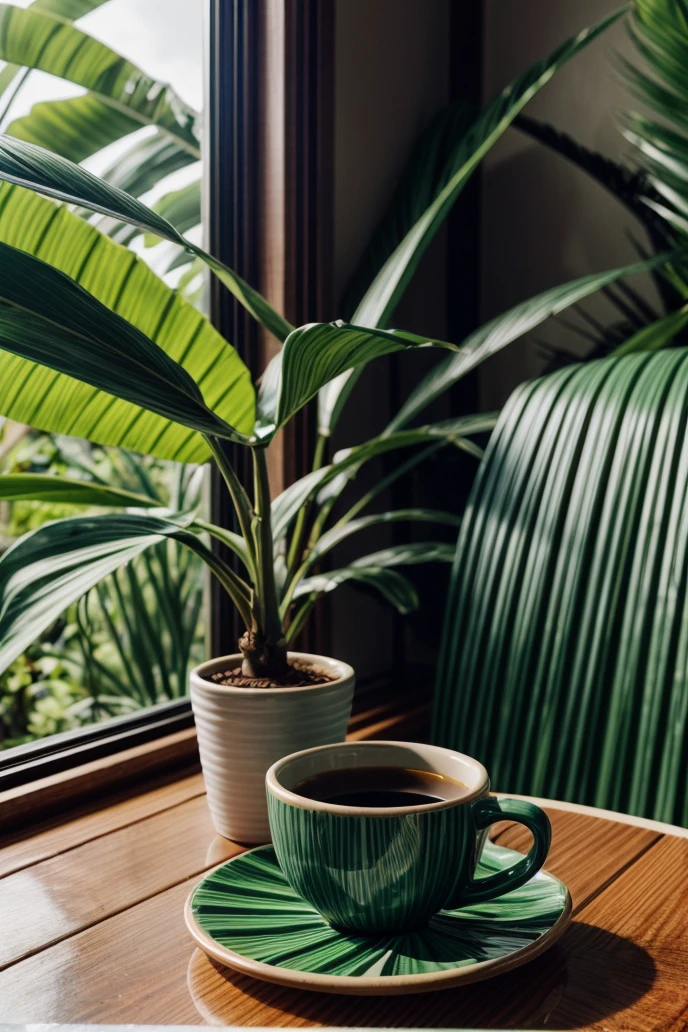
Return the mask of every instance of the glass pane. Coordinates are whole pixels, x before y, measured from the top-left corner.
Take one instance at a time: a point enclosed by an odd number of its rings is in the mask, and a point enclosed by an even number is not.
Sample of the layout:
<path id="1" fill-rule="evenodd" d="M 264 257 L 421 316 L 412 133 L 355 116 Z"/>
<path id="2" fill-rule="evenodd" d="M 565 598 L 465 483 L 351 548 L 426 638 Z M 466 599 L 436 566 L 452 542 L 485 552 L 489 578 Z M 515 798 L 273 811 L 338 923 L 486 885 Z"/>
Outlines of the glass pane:
<path id="1" fill-rule="evenodd" d="M 68 17 L 86 11 L 74 27 L 136 65 L 150 77 L 146 100 L 134 118 L 122 118 L 113 97 L 102 96 L 109 89 L 107 69 L 93 85 L 94 111 L 77 105 L 88 91 L 67 77 L 87 76 L 116 60 L 82 40 L 77 59 L 65 66 L 64 77 L 54 74 L 61 57 L 35 45 L 47 14 L 12 29 L 24 33 L 28 52 L 37 53 L 38 68 L 0 71 L 1 130 L 53 149 L 129 190 L 159 209 L 191 239 L 200 241 L 200 149 L 176 146 L 175 138 L 148 123 L 155 98 L 161 96 L 186 117 L 195 112 L 198 133 L 203 91 L 202 62 L 202 0 L 57 0 L 51 12 Z M 188 668 L 202 659 L 204 631 L 204 580 L 199 559 L 173 541 L 162 541 L 108 577 L 73 605 L 0 675 L 0 750 L 186 695 Z M 116 486 L 156 499 L 161 508 L 182 511 L 200 506 L 203 471 L 201 467 L 186 466 L 35 429 L 6 419 L 0 429 L 0 473 L 34 473 Z M 145 236 L 110 219 L 80 211 L 75 214 L 138 255 L 170 286 L 178 289 L 193 304 L 203 308 L 205 279 L 181 248 Z M 19 537 L 51 521 L 107 510 L 25 500 L 0 503 L 0 549 L 5 550 Z M 21 227 L 26 236 L 9 240 L 0 205 L 0 239 L 43 256 L 33 236 L 30 217 Z M 151 143 L 168 144 L 163 160 L 151 157 Z M 17 6 L 27 9 L 30 0 L 17 0 Z M 0 197 L 11 188 L 2 183 Z"/>

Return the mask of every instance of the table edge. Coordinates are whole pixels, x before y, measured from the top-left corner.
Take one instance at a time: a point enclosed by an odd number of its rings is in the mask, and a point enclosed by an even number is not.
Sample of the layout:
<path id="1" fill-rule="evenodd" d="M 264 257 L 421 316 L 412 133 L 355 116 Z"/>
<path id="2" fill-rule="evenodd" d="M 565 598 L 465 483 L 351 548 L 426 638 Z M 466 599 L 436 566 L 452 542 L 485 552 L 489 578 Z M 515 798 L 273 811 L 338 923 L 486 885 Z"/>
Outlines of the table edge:
<path id="1" fill-rule="evenodd" d="M 688 838 L 688 829 L 651 819 L 571 802 L 504 792 L 496 792 L 495 795 L 500 798 L 514 798 L 532 802 L 542 807 L 567 811 L 623 823 L 647 830 L 655 831 L 659 834 L 670 835 L 681 838 Z"/>

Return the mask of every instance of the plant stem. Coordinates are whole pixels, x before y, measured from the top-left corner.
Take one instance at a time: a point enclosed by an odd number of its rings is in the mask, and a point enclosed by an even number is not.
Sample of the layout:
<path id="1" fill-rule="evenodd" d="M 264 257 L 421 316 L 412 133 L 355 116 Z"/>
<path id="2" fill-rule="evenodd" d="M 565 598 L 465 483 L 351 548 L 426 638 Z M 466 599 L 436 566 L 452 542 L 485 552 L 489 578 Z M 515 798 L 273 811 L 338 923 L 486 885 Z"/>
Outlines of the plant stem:
<path id="1" fill-rule="evenodd" d="M 274 547 L 271 520 L 271 503 L 266 456 L 266 447 L 252 448 L 254 472 L 254 513 L 252 528 L 256 567 L 256 575 L 253 611 L 253 625 L 240 639 L 239 646 L 243 654 L 242 673 L 246 676 L 279 679 L 287 672 L 286 642 L 280 614 L 274 567 Z"/>
<path id="2" fill-rule="evenodd" d="M 307 522 L 312 506 L 312 498 L 299 511 L 296 521 L 287 558 L 288 576 L 292 576 L 301 560 L 301 556 L 305 545 L 305 537 L 307 526 Z M 321 468 L 326 457 L 327 446 L 329 438 L 319 433 L 316 443 L 312 467 L 313 472 Z"/>
<path id="3" fill-rule="evenodd" d="M 253 526 L 258 578 L 257 589 L 260 605 L 262 630 L 266 639 L 271 642 L 276 642 L 283 638 L 283 626 L 280 618 L 274 570 L 273 540 L 271 524 L 271 502 L 265 448 L 257 447 L 252 449 L 254 469 L 254 508 L 255 514 Z"/>
<path id="4" fill-rule="evenodd" d="M 306 600 L 297 611 L 288 628 L 287 633 L 287 641 L 290 645 L 298 635 L 303 627 L 313 607 L 319 596 L 314 591 Z"/>
<path id="5" fill-rule="evenodd" d="M 241 533 L 246 543 L 248 561 L 247 566 L 255 582 L 256 566 L 256 560 L 253 537 L 251 526 L 251 504 L 247 494 L 226 456 L 220 442 L 209 435 L 206 439 L 229 491 L 234 505 Z"/>

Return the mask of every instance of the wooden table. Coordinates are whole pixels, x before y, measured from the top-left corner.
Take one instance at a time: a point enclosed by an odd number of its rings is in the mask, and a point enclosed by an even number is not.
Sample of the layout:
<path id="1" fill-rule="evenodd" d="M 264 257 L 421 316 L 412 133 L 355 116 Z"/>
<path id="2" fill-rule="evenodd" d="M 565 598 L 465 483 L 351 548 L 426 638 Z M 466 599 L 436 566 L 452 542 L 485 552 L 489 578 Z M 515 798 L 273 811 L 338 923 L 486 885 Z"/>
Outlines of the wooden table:
<path id="1" fill-rule="evenodd" d="M 575 920 L 558 945 L 526 967 L 488 982 L 432 994 L 395 998 L 354 998 L 301 992 L 261 983 L 214 966 L 192 943 L 181 916 L 185 897 L 206 869 L 239 852 L 241 847 L 214 836 L 199 773 L 111 800 L 104 808 L 85 807 L 69 820 L 55 820 L 54 826 L 6 837 L 0 855 L 0 1021 L 259 1025 L 447 1027 L 658 1030 L 679 1032 L 688 1028 L 688 833 L 649 822 L 627 823 L 595 813 L 546 802 L 553 826 L 553 844 L 547 867 L 567 883 L 573 896 Z M 495 829 L 499 843 L 524 849 L 527 833 L 511 825 Z"/>

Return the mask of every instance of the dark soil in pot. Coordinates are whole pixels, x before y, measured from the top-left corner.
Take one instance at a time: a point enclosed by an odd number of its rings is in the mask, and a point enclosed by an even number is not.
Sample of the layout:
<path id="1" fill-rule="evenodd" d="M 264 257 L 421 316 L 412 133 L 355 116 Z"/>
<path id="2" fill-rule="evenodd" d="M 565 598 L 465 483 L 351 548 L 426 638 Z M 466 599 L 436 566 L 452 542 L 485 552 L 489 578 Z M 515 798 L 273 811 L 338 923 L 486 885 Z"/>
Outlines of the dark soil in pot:
<path id="1" fill-rule="evenodd" d="M 249 677 L 242 674 L 240 665 L 224 671 L 217 671 L 207 677 L 209 681 L 223 686 L 253 688 L 276 688 L 309 687 L 328 683 L 336 679 L 321 669 L 309 665 L 290 662 L 286 677 L 275 680 L 269 678 Z"/>

